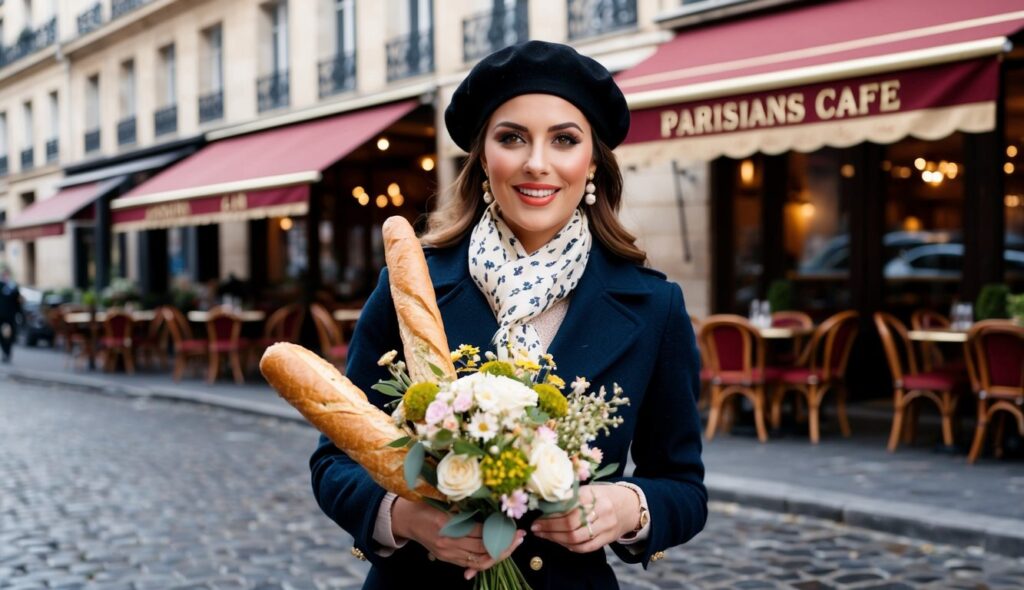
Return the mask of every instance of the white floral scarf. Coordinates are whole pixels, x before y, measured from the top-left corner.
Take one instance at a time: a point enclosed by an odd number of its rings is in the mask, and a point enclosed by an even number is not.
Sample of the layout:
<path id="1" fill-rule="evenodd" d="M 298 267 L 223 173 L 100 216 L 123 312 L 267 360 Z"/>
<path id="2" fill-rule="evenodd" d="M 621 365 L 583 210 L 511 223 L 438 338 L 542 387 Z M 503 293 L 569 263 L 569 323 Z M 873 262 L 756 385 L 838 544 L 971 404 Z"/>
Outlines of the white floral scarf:
<path id="1" fill-rule="evenodd" d="M 498 322 L 499 328 L 492 340 L 500 359 L 510 358 L 510 345 L 515 350 L 522 349 L 531 358 L 536 359 L 543 351 L 538 333 L 528 322 L 571 293 L 582 276 L 589 258 L 592 240 L 586 215 L 578 207 L 567 223 L 548 243 L 532 254 L 528 254 L 498 212 L 496 202 L 485 210 L 481 219 L 472 231 L 468 258 L 469 272 L 477 286 L 487 298 Z"/>

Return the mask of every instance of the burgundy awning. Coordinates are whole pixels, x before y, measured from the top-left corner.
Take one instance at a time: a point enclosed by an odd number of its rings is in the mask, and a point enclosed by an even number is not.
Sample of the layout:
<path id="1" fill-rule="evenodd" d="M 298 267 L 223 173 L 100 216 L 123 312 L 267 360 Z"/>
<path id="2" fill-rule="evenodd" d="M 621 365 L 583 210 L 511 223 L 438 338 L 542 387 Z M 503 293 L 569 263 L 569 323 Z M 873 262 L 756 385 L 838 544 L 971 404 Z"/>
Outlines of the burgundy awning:
<path id="1" fill-rule="evenodd" d="M 52 197 L 36 202 L 8 221 L 0 231 L 0 238 L 7 240 L 33 240 L 38 238 L 64 234 L 66 222 L 76 217 L 83 218 L 90 217 L 91 204 L 123 180 L 119 177 L 112 180 L 82 184 L 64 188 Z"/>
<path id="2" fill-rule="evenodd" d="M 777 153 L 793 149 L 807 152 L 827 145 L 841 147 L 867 141 L 890 143 L 910 134 L 931 140 L 956 131 L 980 132 L 994 129 L 998 92 L 998 65 L 995 57 L 1009 48 L 1007 37 L 1024 28 L 1024 6 L 1017 0 L 992 0 L 969 2 L 958 0 L 843 0 L 804 5 L 747 19 L 682 31 L 645 61 L 617 76 L 634 116 L 627 143 L 685 141 L 687 155 L 704 160 L 723 155 L 741 157 L 757 151 Z"/>
<path id="3" fill-rule="evenodd" d="M 419 101 L 410 100 L 286 127 L 280 127 L 214 142 L 147 181 L 112 203 L 113 227 L 117 231 L 215 223 L 230 219 L 246 219 L 305 214 L 308 207 L 309 185 L 320 180 L 323 171 L 415 108 Z"/>

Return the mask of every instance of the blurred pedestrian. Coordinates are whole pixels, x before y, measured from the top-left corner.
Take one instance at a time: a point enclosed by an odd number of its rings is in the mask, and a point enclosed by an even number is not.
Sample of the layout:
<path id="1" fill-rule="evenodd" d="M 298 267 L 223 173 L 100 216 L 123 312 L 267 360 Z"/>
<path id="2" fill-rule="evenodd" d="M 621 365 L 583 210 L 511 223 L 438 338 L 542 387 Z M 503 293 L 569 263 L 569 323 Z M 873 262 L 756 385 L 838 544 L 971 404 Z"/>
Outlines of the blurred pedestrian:
<path id="1" fill-rule="evenodd" d="M 21 311 L 21 296 L 17 285 L 8 269 L 4 268 L 0 273 L 0 348 L 3 362 L 7 363 L 11 362 L 12 347 L 16 334 L 16 317 Z"/>

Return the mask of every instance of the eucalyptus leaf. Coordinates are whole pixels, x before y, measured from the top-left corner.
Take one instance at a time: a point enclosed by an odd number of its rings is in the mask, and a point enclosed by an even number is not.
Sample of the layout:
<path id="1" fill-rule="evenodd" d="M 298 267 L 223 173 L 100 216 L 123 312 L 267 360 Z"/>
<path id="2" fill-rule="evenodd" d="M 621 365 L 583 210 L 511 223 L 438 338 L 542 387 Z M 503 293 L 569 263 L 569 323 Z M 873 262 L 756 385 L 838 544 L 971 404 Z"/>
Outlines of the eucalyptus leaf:
<path id="1" fill-rule="evenodd" d="M 619 464 L 617 463 L 611 463 L 601 468 L 592 475 L 592 480 L 595 481 L 599 479 L 607 476 L 615 472 L 618 468 Z"/>
<path id="2" fill-rule="evenodd" d="M 440 368 L 432 363 L 428 363 L 429 367 L 434 374 L 439 378 L 445 377 L 444 371 Z"/>
<path id="3" fill-rule="evenodd" d="M 371 390 L 372 389 L 390 397 L 403 397 L 403 394 L 393 387 L 383 382 L 379 382 L 371 386 Z"/>
<path id="4" fill-rule="evenodd" d="M 440 535 L 455 538 L 459 538 L 464 537 L 470 533 L 477 524 L 473 518 L 479 511 L 473 510 L 452 515 L 444 526 L 440 531 Z"/>
<path id="5" fill-rule="evenodd" d="M 436 467 L 430 464 L 425 461 L 421 471 L 421 475 L 427 483 L 435 487 L 437 486 L 437 476 Z"/>
<path id="6" fill-rule="evenodd" d="M 492 513 L 486 520 L 483 527 L 483 540 L 485 547 L 492 558 L 496 559 L 510 546 L 514 539 L 516 529 L 514 521 L 500 513 Z"/>
<path id="7" fill-rule="evenodd" d="M 409 449 L 404 462 L 404 476 L 409 489 L 415 489 L 417 480 L 421 472 L 425 458 L 425 450 L 422 443 L 418 442 Z"/>
<path id="8" fill-rule="evenodd" d="M 446 429 L 442 429 L 437 432 L 432 441 L 432 443 L 435 448 L 439 448 L 447 446 L 452 443 L 453 435 L 452 431 Z"/>
<path id="9" fill-rule="evenodd" d="M 396 448 L 401 448 L 407 446 L 410 441 L 411 441 L 412 437 L 410 436 L 405 436 L 391 442 L 386 446 Z"/>
<path id="10" fill-rule="evenodd" d="M 424 497 L 423 501 L 434 508 L 442 512 L 449 513 L 452 507 L 447 503 L 431 498 Z"/>
<path id="11" fill-rule="evenodd" d="M 462 440 L 456 440 L 453 447 L 454 452 L 458 454 L 476 456 L 485 456 L 485 452 L 479 447 L 469 442 Z"/>
<path id="12" fill-rule="evenodd" d="M 480 486 L 474 493 L 470 495 L 470 498 L 475 499 L 480 499 L 489 498 L 491 495 L 491 490 L 485 486 Z"/>

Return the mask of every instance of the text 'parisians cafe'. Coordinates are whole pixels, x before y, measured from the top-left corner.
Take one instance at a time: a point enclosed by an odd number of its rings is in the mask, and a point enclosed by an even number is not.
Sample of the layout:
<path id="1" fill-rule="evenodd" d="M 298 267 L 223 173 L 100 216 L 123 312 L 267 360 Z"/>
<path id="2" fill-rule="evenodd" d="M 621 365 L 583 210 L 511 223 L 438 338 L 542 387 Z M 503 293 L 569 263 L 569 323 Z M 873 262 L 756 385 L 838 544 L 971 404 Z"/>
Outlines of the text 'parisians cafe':
<path id="1" fill-rule="evenodd" d="M 1024 141 L 1024 52 L 1014 49 L 1024 25 L 1020 2 L 997 0 L 989 2 L 860 0 L 789 5 L 750 17 L 682 28 L 648 59 L 616 77 L 633 111 L 630 135 L 617 152 L 624 167 L 628 194 L 663 194 L 681 207 L 678 273 L 698 314 L 747 313 L 751 300 L 766 298 L 773 283 L 792 294 L 791 306 L 819 320 L 846 308 L 861 312 L 863 333 L 870 333 L 870 313 L 881 309 L 908 318 L 913 311 L 927 308 L 947 314 L 953 302 L 974 300 L 985 283 L 1007 283 L 1017 292 L 1024 286 L 1024 186 L 1018 152 Z"/>

